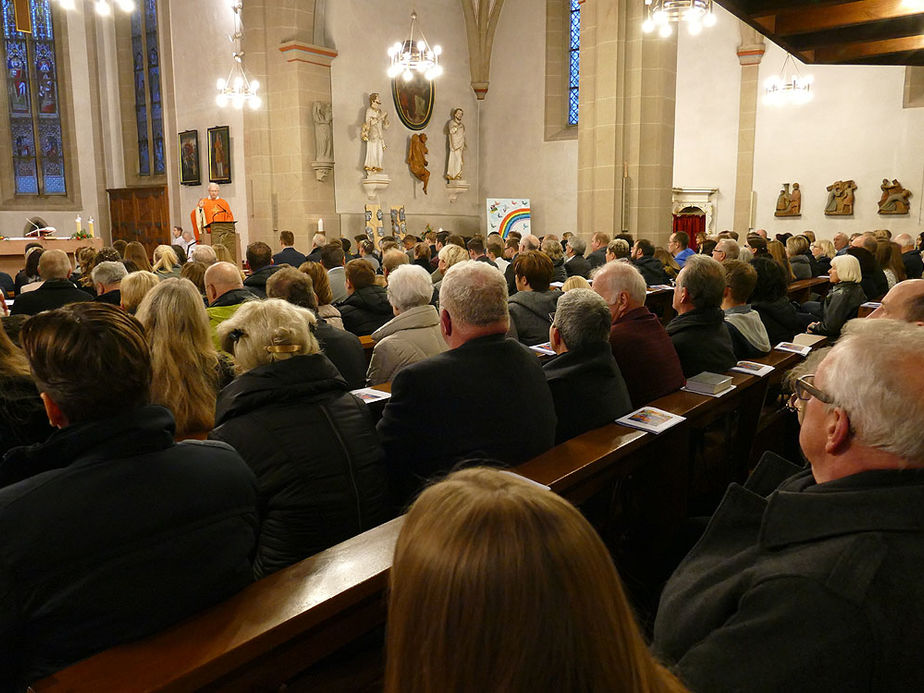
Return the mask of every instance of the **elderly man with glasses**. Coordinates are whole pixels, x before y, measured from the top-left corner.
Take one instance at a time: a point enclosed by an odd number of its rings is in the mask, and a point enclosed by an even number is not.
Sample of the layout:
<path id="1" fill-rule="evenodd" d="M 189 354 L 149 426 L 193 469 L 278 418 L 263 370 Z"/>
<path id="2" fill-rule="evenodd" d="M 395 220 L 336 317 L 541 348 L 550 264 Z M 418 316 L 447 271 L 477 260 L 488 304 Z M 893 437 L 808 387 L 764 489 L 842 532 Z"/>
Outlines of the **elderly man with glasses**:
<path id="1" fill-rule="evenodd" d="M 766 454 L 745 485 L 731 485 L 703 536 L 665 586 L 656 620 L 654 646 L 659 655 L 693 691 L 837 691 L 924 690 L 924 669 L 919 658 L 924 642 L 924 448 L 924 370 L 920 369 L 924 332 L 918 326 L 894 320 L 855 320 L 812 372 L 795 381 L 792 405 L 799 411 L 801 448 L 809 466 L 802 469 Z"/>

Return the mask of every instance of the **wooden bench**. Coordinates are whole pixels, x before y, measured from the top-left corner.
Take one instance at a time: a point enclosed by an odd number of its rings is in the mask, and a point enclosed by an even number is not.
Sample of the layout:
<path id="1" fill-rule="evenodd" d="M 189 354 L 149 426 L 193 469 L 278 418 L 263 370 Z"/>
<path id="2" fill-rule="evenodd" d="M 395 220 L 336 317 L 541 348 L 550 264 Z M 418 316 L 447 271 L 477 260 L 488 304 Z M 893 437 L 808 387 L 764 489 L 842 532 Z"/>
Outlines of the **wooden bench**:
<path id="1" fill-rule="evenodd" d="M 830 283 L 828 277 L 812 277 L 812 278 L 801 280 L 791 282 L 788 288 L 788 295 L 790 299 L 800 304 L 810 300 L 813 292 L 818 294 L 823 297 L 827 292 L 830 287 Z"/>
<path id="2" fill-rule="evenodd" d="M 399 517 L 253 584 L 231 599 L 147 639 L 114 647 L 69 667 L 32 685 L 34 691 L 190 691 L 195 690 L 270 691 L 298 679 L 304 689 L 326 690 L 324 667 L 346 646 L 379 631 L 385 621 L 385 593 L 394 544 L 403 520 Z M 645 492 L 646 504 L 641 519 L 650 552 L 657 553 L 661 542 L 685 516 L 691 431 L 715 422 L 730 412 L 737 412 L 741 427 L 752 429 L 735 443 L 737 455 L 750 445 L 770 379 L 735 373 L 735 390 L 717 399 L 679 391 L 650 404 L 686 417 L 686 421 L 657 436 L 613 423 L 578 436 L 515 468 L 516 472 L 548 486 L 577 505 L 630 478 Z M 799 361 L 798 355 L 774 352 L 760 360 L 785 370 Z M 372 653 L 373 683 L 380 674 L 381 659 L 377 651 Z"/>

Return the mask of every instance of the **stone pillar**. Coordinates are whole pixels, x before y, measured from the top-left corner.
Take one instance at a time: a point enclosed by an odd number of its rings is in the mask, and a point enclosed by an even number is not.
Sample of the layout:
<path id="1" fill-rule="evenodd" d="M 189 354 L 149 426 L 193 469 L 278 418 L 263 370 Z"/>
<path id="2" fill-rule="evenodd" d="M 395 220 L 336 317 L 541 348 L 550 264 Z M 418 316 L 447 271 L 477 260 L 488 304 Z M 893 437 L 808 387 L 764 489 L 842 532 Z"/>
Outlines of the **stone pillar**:
<path id="1" fill-rule="evenodd" d="M 251 212 L 250 241 L 262 240 L 275 249 L 278 244 L 277 230 L 293 230 L 298 248 L 308 249 L 320 218 L 329 237 L 340 236 L 340 223 L 335 211 L 333 172 L 320 182 L 311 164 L 317 158 L 312 107 L 315 101 L 331 102 L 330 65 L 337 52 L 316 42 L 323 31 L 315 31 L 315 22 L 323 22 L 323 2 L 300 2 L 296 0 L 246 0 L 243 9 L 245 63 L 252 76 L 261 82 L 262 109 L 245 113 L 245 159 L 248 178 L 249 207 Z M 333 113 L 334 120 L 342 114 Z"/>
<path id="2" fill-rule="evenodd" d="M 632 0 L 595 0 L 582 5 L 579 150 L 578 155 L 578 230 L 586 238 L 598 230 L 614 235 L 624 229 L 637 237 L 641 235 L 659 243 L 666 240 L 671 230 L 671 217 L 677 40 L 675 35 L 668 39 L 641 34 L 643 4 Z M 625 173 L 629 176 L 625 196 L 623 192 Z"/>
<path id="3" fill-rule="evenodd" d="M 738 139 L 734 219 L 734 228 L 743 240 L 752 223 L 752 199 L 757 105 L 759 96 L 758 69 L 765 51 L 763 37 L 753 29 L 743 23 L 739 23 L 741 42 L 736 52 L 741 66 Z"/>

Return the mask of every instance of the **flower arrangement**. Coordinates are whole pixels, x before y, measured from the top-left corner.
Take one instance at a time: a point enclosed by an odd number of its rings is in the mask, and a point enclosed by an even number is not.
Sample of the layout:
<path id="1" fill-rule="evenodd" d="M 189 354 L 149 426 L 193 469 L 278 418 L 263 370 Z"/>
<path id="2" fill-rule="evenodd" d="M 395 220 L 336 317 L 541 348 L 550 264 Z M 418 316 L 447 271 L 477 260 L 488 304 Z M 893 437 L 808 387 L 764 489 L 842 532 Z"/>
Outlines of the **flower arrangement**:
<path id="1" fill-rule="evenodd" d="M 80 232 L 75 232 L 71 234 L 70 239 L 89 239 L 93 237 L 85 230 L 81 230 Z"/>

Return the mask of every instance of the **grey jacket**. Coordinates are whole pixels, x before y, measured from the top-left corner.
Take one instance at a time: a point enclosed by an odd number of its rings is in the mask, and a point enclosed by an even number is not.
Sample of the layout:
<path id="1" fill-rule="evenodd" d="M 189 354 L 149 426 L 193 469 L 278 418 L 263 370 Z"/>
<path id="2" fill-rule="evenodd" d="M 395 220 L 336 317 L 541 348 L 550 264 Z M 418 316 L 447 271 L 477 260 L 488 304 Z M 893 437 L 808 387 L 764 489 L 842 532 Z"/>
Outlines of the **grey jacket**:
<path id="1" fill-rule="evenodd" d="M 560 290 L 555 289 L 542 292 L 530 291 L 520 291 L 509 298 L 508 303 L 511 320 L 511 327 L 514 328 L 518 340 L 528 346 L 544 343 L 549 340 L 549 330 L 552 320 L 549 314 L 554 315 L 558 299 L 563 295 Z"/>
<path id="2" fill-rule="evenodd" d="M 391 381 L 400 369 L 405 366 L 446 351 L 448 347 L 442 337 L 437 310 L 430 304 L 412 308 L 395 317 L 373 333 L 372 337 L 376 342 L 367 373 L 367 382 L 369 386 Z"/>

